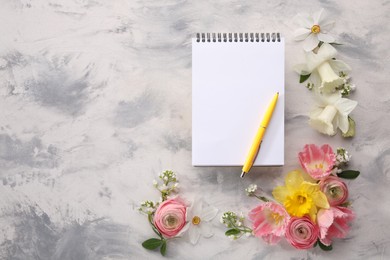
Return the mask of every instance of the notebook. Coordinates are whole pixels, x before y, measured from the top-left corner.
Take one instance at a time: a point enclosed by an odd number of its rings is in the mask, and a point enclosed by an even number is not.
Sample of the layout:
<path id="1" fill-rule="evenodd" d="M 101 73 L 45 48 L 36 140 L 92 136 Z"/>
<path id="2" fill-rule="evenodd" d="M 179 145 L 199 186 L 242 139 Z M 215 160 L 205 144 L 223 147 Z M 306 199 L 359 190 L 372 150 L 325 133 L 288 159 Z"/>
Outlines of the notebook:
<path id="1" fill-rule="evenodd" d="M 217 34 L 197 34 L 196 38 L 192 38 L 192 165 L 197 166 L 242 166 L 267 108 L 274 94 L 279 91 L 279 98 L 270 123 L 266 130 L 260 150 L 253 166 L 277 166 L 284 165 L 284 39 L 279 34 L 273 33 L 227 34 L 219 33 Z"/>

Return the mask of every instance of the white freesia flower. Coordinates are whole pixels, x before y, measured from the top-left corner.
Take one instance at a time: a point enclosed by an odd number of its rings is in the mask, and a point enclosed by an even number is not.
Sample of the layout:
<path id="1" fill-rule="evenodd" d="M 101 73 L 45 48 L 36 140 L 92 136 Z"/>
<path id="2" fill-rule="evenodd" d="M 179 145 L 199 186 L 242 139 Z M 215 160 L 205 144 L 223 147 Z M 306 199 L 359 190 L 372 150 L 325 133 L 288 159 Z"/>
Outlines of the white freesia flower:
<path id="1" fill-rule="evenodd" d="M 347 64 L 340 60 L 336 60 L 333 58 L 337 55 L 337 50 L 329 44 L 323 43 L 316 53 L 312 52 L 306 53 L 306 58 L 305 56 L 306 63 L 297 65 L 295 67 L 296 72 L 302 75 L 307 75 L 311 74 L 310 79 L 317 88 L 318 86 L 320 91 L 326 93 L 330 93 L 334 92 L 336 88 L 344 83 L 344 79 L 339 76 L 340 72 L 348 72 L 352 70 Z"/>
<path id="2" fill-rule="evenodd" d="M 213 234 L 210 221 L 217 215 L 218 209 L 215 208 L 208 205 L 203 205 L 202 200 L 194 200 L 194 202 L 191 206 L 187 211 L 188 229 L 188 235 L 189 239 L 192 244 L 196 244 L 201 236 L 208 238 L 214 235 Z"/>
<path id="3" fill-rule="evenodd" d="M 342 98 L 340 93 L 335 93 L 331 95 L 317 95 L 318 107 L 311 113 L 310 118 L 309 124 L 315 129 L 320 132 L 324 134 L 331 135 L 335 135 L 338 127 L 344 134 L 348 131 L 349 127 L 349 123 L 348 116 L 353 110 L 357 106 L 358 102 L 344 98 Z"/>
<path id="4" fill-rule="evenodd" d="M 296 21 L 301 27 L 294 32 L 294 39 L 297 41 L 303 41 L 303 47 L 306 52 L 310 52 L 317 47 L 320 41 L 327 43 L 334 42 L 335 38 L 328 34 L 328 31 L 333 27 L 335 22 L 326 19 L 323 14 L 324 9 L 319 10 L 321 11 L 315 13 L 311 16 L 306 14 L 298 14 L 295 18 Z"/>

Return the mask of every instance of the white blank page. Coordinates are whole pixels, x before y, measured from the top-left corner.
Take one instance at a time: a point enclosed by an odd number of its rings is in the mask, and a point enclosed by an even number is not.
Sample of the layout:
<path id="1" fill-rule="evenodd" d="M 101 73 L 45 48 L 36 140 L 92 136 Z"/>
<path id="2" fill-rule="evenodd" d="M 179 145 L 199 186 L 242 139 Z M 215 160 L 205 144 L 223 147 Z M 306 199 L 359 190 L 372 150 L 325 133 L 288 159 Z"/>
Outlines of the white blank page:
<path id="1" fill-rule="evenodd" d="M 284 165 L 284 41 L 282 37 L 280 42 L 198 42 L 192 38 L 192 165 L 197 166 L 242 166 L 267 108 L 274 94 L 279 91 L 279 98 L 272 118 L 263 138 L 262 144 L 254 165 L 263 166 Z"/>

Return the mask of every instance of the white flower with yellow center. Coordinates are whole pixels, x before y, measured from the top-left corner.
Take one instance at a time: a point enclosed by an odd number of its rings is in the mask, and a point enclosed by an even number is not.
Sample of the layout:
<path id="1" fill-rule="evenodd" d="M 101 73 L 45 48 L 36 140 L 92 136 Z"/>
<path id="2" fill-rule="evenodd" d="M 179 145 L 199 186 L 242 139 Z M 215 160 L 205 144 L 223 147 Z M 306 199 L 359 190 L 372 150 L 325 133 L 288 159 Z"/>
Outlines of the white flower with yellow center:
<path id="1" fill-rule="evenodd" d="M 303 46 L 304 50 L 308 52 L 311 51 L 317 47 L 320 41 L 327 43 L 334 42 L 335 38 L 328 34 L 328 31 L 333 27 L 335 22 L 326 19 L 323 14 L 324 9 L 319 10 L 321 11 L 315 13 L 311 16 L 306 14 L 298 14 L 295 18 L 296 21 L 301 27 L 294 32 L 294 39 L 297 41 L 304 41 Z"/>
<path id="2" fill-rule="evenodd" d="M 198 241 L 201 235 L 206 238 L 213 236 L 212 228 L 210 221 L 218 214 L 218 209 L 215 208 L 208 205 L 203 205 L 202 200 L 194 200 L 194 202 L 191 206 L 187 211 L 188 229 L 188 235 L 189 239 L 192 244 L 196 244 Z"/>
<path id="3" fill-rule="evenodd" d="M 309 124 L 315 129 L 320 132 L 324 134 L 331 135 L 335 135 L 338 127 L 345 135 L 349 129 L 349 123 L 348 116 L 353 110 L 357 106 L 358 102 L 344 98 L 342 98 L 340 93 L 335 93 L 331 95 L 317 95 L 317 107 L 310 115 L 310 119 Z"/>

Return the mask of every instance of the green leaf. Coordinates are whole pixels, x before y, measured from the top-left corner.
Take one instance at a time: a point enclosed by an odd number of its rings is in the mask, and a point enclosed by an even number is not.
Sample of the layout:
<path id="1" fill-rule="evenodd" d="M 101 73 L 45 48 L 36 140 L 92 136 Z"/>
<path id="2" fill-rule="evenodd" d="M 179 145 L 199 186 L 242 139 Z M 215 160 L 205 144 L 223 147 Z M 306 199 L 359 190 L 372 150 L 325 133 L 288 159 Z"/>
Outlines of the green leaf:
<path id="1" fill-rule="evenodd" d="M 303 83 L 304 82 L 309 78 L 311 74 L 306 74 L 308 75 L 300 75 L 299 83 Z"/>
<path id="2" fill-rule="evenodd" d="M 313 246 L 314 249 L 318 244 L 318 239 Z"/>
<path id="3" fill-rule="evenodd" d="M 346 133 L 342 133 L 342 136 L 347 138 L 349 137 L 353 137 L 355 134 L 356 123 L 355 122 L 351 117 L 348 117 L 349 127 L 347 132 Z"/>
<path id="4" fill-rule="evenodd" d="M 160 251 L 161 255 L 164 256 L 166 255 L 166 251 L 167 245 L 166 240 L 164 240 L 161 246 Z"/>
<path id="5" fill-rule="evenodd" d="M 342 171 L 343 172 L 337 174 L 338 177 L 348 179 L 353 179 L 357 178 L 360 174 L 360 172 L 355 170 L 346 170 Z"/>
<path id="6" fill-rule="evenodd" d="M 152 239 L 149 239 L 143 242 L 142 245 L 145 248 L 149 250 L 153 250 L 157 248 L 163 244 L 163 240 L 154 238 L 150 238 Z"/>
<path id="7" fill-rule="evenodd" d="M 335 46 L 340 45 L 344 45 L 340 43 L 332 42 L 334 43 L 330 43 L 330 44 Z"/>
<path id="8" fill-rule="evenodd" d="M 318 240 L 318 244 L 321 249 L 325 251 L 331 251 L 333 249 L 332 245 L 327 246 L 320 242 L 322 241 Z"/>
<path id="9" fill-rule="evenodd" d="M 236 229 L 230 229 L 229 231 L 228 229 L 225 233 L 226 236 L 228 236 L 240 234 L 240 230 Z"/>

